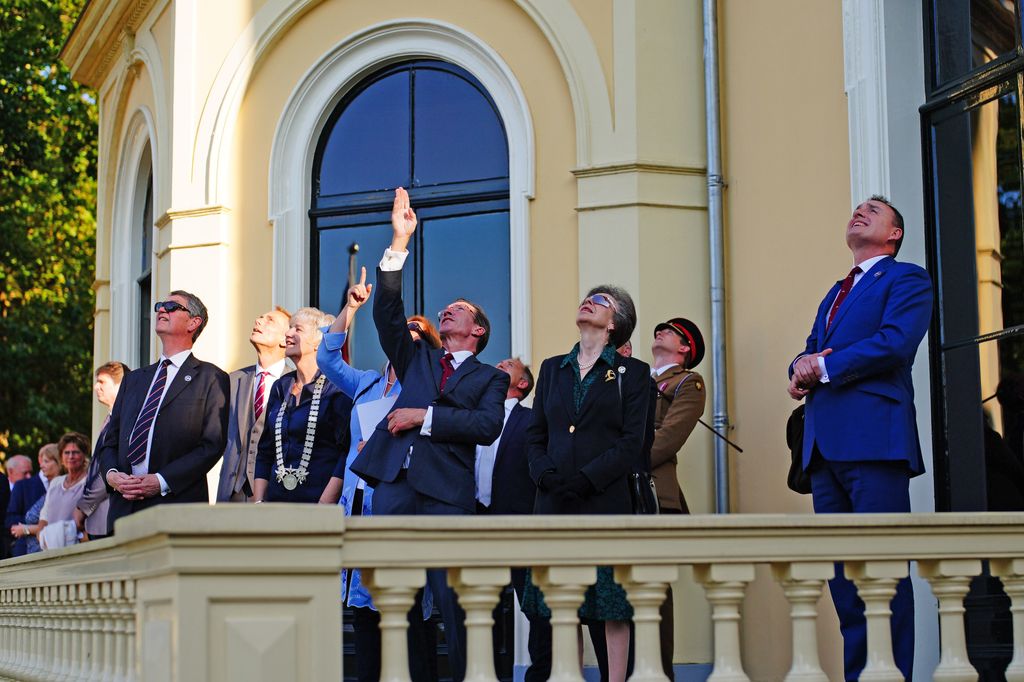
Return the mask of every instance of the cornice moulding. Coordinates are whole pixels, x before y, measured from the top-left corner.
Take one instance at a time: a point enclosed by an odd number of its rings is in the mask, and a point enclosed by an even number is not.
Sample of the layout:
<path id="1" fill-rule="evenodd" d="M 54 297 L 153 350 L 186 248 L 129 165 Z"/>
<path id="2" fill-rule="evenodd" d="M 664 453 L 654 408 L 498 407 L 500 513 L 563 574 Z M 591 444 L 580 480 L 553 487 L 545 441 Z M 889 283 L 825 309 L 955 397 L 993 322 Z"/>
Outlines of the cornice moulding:
<path id="1" fill-rule="evenodd" d="M 133 41 L 135 33 L 143 20 L 154 6 L 158 4 L 158 0 L 90 0 L 79 17 L 60 54 L 60 58 L 69 68 L 75 80 L 94 89 L 99 89 L 119 54 L 124 53 L 124 45 Z"/>

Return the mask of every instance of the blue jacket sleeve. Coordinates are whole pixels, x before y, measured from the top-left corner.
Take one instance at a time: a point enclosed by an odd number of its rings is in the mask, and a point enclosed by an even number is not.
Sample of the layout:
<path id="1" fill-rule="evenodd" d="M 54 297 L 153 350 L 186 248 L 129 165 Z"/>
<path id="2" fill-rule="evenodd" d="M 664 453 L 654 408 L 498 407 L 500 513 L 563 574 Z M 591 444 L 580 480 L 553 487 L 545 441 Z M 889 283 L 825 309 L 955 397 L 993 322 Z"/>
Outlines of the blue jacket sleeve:
<path id="1" fill-rule="evenodd" d="M 357 395 L 361 383 L 366 375 L 376 376 L 377 372 L 370 370 L 357 370 L 347 363 L 342 356 L 341 350 L 347 338 L 347 333 L 334 333 L 328 332 L 329 327 L 323 327 L 323 340 L 317 351 L 317 366 L 327 376 L 328 380 L 338 388 L 351 399 Z"/>

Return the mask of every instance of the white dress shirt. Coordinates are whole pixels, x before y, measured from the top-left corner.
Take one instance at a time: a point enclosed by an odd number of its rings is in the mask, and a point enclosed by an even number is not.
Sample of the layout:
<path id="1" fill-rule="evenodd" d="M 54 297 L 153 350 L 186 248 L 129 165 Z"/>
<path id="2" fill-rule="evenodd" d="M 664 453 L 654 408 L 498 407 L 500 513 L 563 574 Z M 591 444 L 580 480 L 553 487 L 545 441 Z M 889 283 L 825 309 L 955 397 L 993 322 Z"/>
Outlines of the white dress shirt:
<path id="1" fill-rule="evenodd" d="M 673 367 L 677 366 L 679 363 L 671 363 L 651 370 L 651 375 L 653 379 L 659 376 Z"/>
<path id="2" fill-rule="evenodd" d="M 43 484 L 45 490 L 48 492 L 49 488 L 50 481 L 41 470 L 37 475 L 38 475 Z"/>
<path id="3" fill-rule="evenodd" d="M 477 500 L 482 504 L 489 507 L 491 503 L 493 472 L 500 440 L 512 410 L 519 401 L 517 398 L 507 398 L 504 402 L 504 415 L 502 433 L 492 444 L 484 446 L 480 445 L 476 446 L 476 462 L 475 471 L 477 486 Z"/>
<path id="4" fill-rule="evenodd" d="M 142 476 L 149 473 L 149 464 L 152 445 L 155 429 L 155 421 L 159 416 L 160 408 L 168 390 L 183 363 L 192 354 L 190 349 L 168 357 L 161 355 L 158 361 L 158 366 L 165 360 L 171 360 L 166 369 L 166 380 L 157 408 L 157 415 L 149 432 L 144 459 L 138 464 L 132 466 L 132 474 L 136 476 Z M 160 495 L 165 496 L 170 492 L 170 488 L 162 475 L 158 473 L 155 474 L 159 481 L 161 490 Z M 146 393 L 148 395 L 159 374 L 159 367 L 153 377 Z"/>
<path id="5" fill-rule="evenodd" d="M 257 363 L 256 367 L 256 371 L 253 384 L 251 405 L 255 405 L 256 393 L 259 383 L 259 374 L 265 371 L 264 384 L 264 411 L 265 411 L 273 385 L 283 374 L 286 368 L 286 361 L 284 358 L 266 368 L 264 368 Z"/>
<path id="6" fill-rule="evenodd" d="M 877 263 L 888 256 L 884 254 L 866 260 L 855 265 L 855 267 L 860 267 L 860 272 L 855 274 L 850 291 L 851 293 L 867 272 Z M 822 374 L 819 380 L 822 383 L 829 383 L 829 378 L 825 361 L 825 357 L 818 356 L 817 361 Z M 837 292 L 836 299 L 840 295 Z M 835 298 L 832 304 L 834 306 Z"/>

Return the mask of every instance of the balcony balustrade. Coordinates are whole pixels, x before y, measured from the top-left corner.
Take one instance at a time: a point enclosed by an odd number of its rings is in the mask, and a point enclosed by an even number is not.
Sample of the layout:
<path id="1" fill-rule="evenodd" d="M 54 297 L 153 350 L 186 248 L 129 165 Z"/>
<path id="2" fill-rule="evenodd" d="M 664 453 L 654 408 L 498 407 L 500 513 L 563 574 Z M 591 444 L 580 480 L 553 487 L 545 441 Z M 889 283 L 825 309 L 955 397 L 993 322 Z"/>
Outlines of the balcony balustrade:
<path id="1" fill-rule="evenodd" d="M 553 681 L 582 680 L 577 660 L 576 611 L 599 565 L 612 565 L 635 610 L 636 661 L 633 681 L 664 680 L 659 662 L 658 607 L 682 566 L 691 566 L 710 604 L 714 639 L 713 682 L 748 680 L 741 658 L 741 618 L 757 617 L 740 609 L 756 565 L 767 565 L 791 609 L 792 666 L 785 680 L 826 680 L 817 656 L 816 605 L 837 560 L 843 560 L 867 607 L 869 657 L 863 680 L 900 680 L 890 646 L 888 602 L 913 559 L 939 602 L 941 659 L 934 680 L 977 680 L 967 656 L 963 612 L 969 583 L 988 559 L 992 574 L 1000 577 L 1013 606 L 1014 656 L 1006 675 L 1011 682 L 1024 680 L 1024 514 L 952 514 L 828 516 L 770 515 L 631 517 L 402 517 L 344 518 L 337 508 L 271 504 L 260 506 L 161 506 L 122 520 L 113 538 L 0 563 L 0 679 L 43 681 L 222 681 L 341 680 L 342 673 L 339 569 L 359 566 L 381 612 L 384 680 L 407 680 L 406 616 L 428 568 L 446 568 L 467 616 L 468 681 L 494 680 L 490 615 L 514 566 L 530 566 L 552 612 L 554 652 Z"/>

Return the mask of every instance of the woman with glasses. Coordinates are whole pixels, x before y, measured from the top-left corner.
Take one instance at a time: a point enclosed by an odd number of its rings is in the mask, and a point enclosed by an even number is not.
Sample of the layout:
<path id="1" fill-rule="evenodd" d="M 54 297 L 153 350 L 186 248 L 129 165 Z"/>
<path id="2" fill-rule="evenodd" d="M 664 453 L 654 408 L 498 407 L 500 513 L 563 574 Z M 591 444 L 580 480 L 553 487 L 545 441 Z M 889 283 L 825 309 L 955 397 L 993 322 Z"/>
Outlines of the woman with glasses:
<path id="1" fill-rule="evenodd" d="M 636 323 L 636 312 L 630 295 L 620 288 L 606 285 L 592 289 L 577 308 L 576 319 L 580 339 L 568 354 L 545 359 L 538 375 L 533 410 L 533 421 L 528 431 L 528 456 L 531 476 L 538 486 L 534 512 L 538 514 L 628 514 L 633 512 L 627 476 L 640 465 L 651 386 L 649 365 L 615 351 L 629 340 Z M 629 622 L 633 614 L 622 587 L 614 581 L 612 567 L 600 567 L 596 584 L 588 589 L 579 614 L 583 623 L 603 622 L 607 649 L 609 681 L 625 680 L 629 647 Z M 537 590 L 531 589 L 524 598 L 524 609 L 548 615 Z"/>
<path id="2" fill-rule="evenodd" d="M 360 281 L 348 289 L 346 304 L 331 327 L 324 327 L 324 338 L 317 355 L 317 363 L 329 380 L 354 401 L 350 425 L 351 443 L 347 458 L 339 461 L 334 473 L 320 500 L 322 504 L 340 504 L 348 515 L 371 515 L 372 489 L 348 468 L 364 444 L 358 413 L 359 406 L 397 396 L 402 389 L 394 369 L 388 362 L 382 371 L 355 369 L 345 361 L 342 352 L 352 320 L 359 309 L 368 301 L 372 291 L 372 284 L 366 285 L 366 269 L 362 268 Z M 361 583 L 359 569 L 342 572 L 342 601 L 353 610 L 354 649 L 356 653 L 356 678 L 362 682 L 379 680 L 381 666 L 380 619 L 368 591 Z M 440 339 L 434 326 L 424 317 L 416 315 L 407 319 L 409 332 L 414 341 L 422 341 L 432 348 L 440 348 Z M 433 601 L 426 599 L 424 607 L 424 618 L 429 618 Z"/>
<path id="3" fill-rule="evenodd" d="M 348 450 L 350 441 L 349 425 L 352 401 L 321 372 L 317 364 L 317 351 L 323 336 L 321 328 L 334 322 L 334 317 L 315 308 L 301 308 L 292 315 L 285 339 L 285 354 L 294 364 L 297 370 L 283 375 L 273 386 L 268 400 L 265 426 L 258 445 L 254 479 L 254 502 L 289 502 L 318 503 L 336 468 Z"/>

